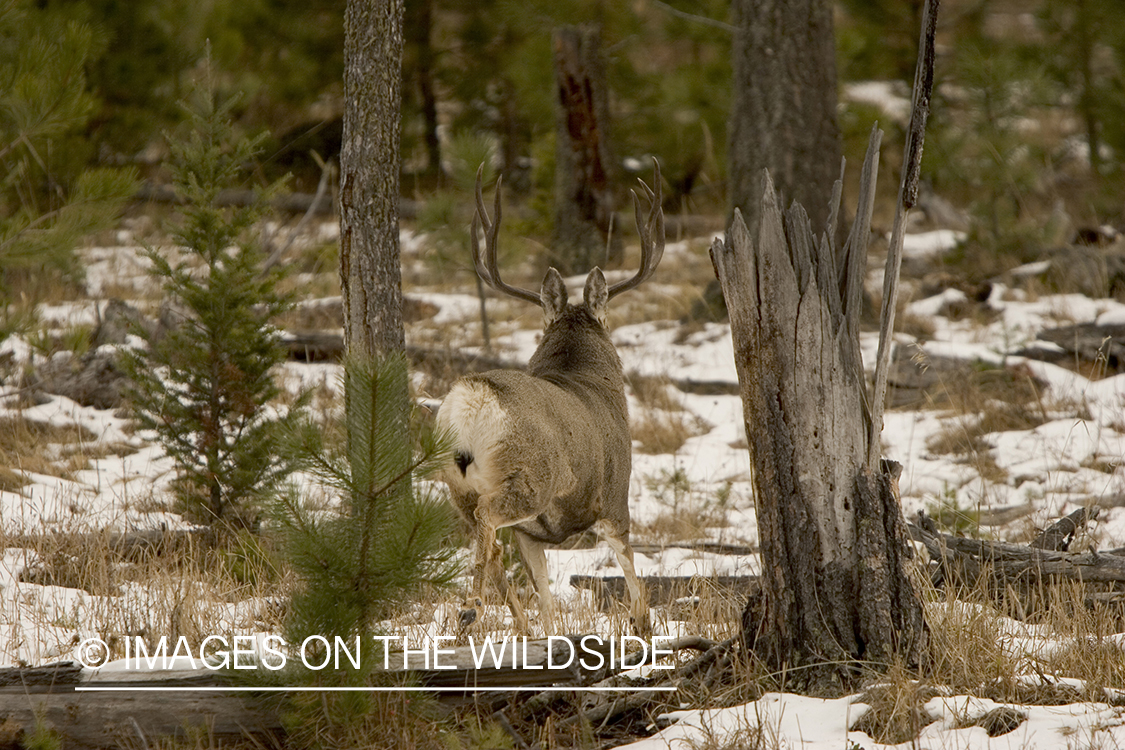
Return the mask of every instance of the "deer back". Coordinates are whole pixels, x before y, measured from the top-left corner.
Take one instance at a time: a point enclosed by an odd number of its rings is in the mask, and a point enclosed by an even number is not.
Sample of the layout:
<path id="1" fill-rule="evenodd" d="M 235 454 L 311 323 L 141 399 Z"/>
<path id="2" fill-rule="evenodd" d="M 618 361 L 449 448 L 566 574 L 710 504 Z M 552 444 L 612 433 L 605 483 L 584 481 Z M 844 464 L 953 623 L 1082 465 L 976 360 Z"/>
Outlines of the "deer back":
<path id="1" fill-rule="evenodd" d="M 439 422 L 452 431 L 456 460 L 445 476 L 457 505 L 465 515 L 471 514 L 480 495 L 499 497 L 506 522 L 541 540 L 555 544 L 603 519 L 628 528 L 627 496 L 631 464 L 631 443 L 621 362 L 594 305 L 569 305 L 559 277 L 556 290 L 562 290 L 562 304 L 545 305 L 549 322 L 527 372 L 499 370 L 461 378 L 451 391 L 439 413 Z M 605 286 L 600 270 L 593 286 Z"/>

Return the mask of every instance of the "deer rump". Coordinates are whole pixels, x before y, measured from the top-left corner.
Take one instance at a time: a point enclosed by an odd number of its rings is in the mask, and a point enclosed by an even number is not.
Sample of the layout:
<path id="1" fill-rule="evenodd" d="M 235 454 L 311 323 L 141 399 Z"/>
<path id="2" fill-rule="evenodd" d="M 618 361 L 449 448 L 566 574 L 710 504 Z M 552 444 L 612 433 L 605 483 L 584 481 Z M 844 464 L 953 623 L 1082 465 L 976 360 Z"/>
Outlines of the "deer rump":
<path id="1" fill-rule="evenodd" d="M 586 390 L 581 398 L 573 389 L 582 387 L 564 376 L 553 377 L 568 387 L 522 372 L 502 370 L 464 377 L 453 387 L 439 411 L 438 422 L 450 433 L 455 460 L 444 472 L 453 503 L 465 520 L 475 526 L 479 497 L 495 498 L 502 506 L 493 508 L 498 527 L 511 526 L 538 541 L 555 546 L 603 521 L 617 533 L 628 532 L 629 515 L 612 512 L 616 505 L 627 509 L 627 501 L 614 503 L 613 498 L 627 497 L 631 463 L 631 447 L 616 411 Z"/>

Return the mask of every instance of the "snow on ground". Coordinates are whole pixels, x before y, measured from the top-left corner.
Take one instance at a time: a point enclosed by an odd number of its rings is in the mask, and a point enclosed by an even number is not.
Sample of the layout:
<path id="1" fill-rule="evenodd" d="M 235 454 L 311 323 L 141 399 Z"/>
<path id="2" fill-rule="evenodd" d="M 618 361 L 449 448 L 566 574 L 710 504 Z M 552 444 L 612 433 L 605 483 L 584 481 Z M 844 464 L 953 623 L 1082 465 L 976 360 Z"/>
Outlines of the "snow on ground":
<path id="1" fill-rule="evenodd" d="M 955 290 L 912 303 L 907 311 L 932 321 L 935 334 L 921 345 L 905 334 L 896 335 L 897 346 L 917 346 L 931 354 L 1023 366 L 1048 385 L 1042 406 L 1051 418 L 1034 428 L 986 435 L 988 450 L 1005 479 L 985 479 L 967 462 L 929 449 L 931 438 L 967 416 L 933 410 L 895 410 L 885 415 L 885 454 L 905 465 L 901 486 L 905 512 L 911 514 L 943 500 L 980 510 L 1028 506 L 1032 522 L 1040 526 L 1078 506 L 1125 490 L 1121 465 L 1125 460 L 1125 375 L 1094 381 L 1061 367 L 1010 355 L 1044 328 L 1070 322 L 1125 320 L 1125 304 L 1068 294 L 1032 298 L 997 284 L 988 303 L 996 312 L 990 320 L 948 320 L 939 311 L 965 296 Z M 688 414 L 709 427 L 704 434 L 689 438 L 673 455 L 635 453 L 630 503 L 640 545 L 636 565 L 642 575 L 708 576 L 754 574 L 760 565 L 755 554 L 728 554 L 650 543 L 642 532 L 664 516 L 695 508 L 726 520 L 703 530 L 704 541 L 753 546 L 757 537 L 741 403 L 737 396 L 674 393 Z M 67 479 L 36 474 L 21 491 L 0 491 L 0 530 L 11 535 L 57 530 L 181 528 L 187 524 L 162 508 L 172 465 L 143 435 L 131 434 L 122 418 L 54 396 L 49 402 L 21 410 L 23 418 L 57 424 L 80 423 L 104 443 L 128 447 L 99 459 Z M 35 562 L 33 552 L 9 547 L 0 559 L 0 663 L 39 663 L 74 656 L 75 643 L 94 633 L 94 621 L 122 623 L 144 611 L 167 606 L 166 592 L 124 583 L 117 598 L 19 580 L 22 571 Z M 732 709 L 677 712 L 675 725 L 632 748 L 680 748 L 759 727 L 771 746 L 818 748 L 875 747 L 869 736 L 846 730 L 867 709 L 854 697 L 828 701 L 778 693 Z M 925 709 L 940 719 L 925 729 L 916 746 L 979 748 L 1085 746 L 1095 741 L 1115 746 L 1125 738 L 1120 710 L 1099 704 L 1020 708 L 1029 716 L 1016 732 L 994 738 L 963 720 L 996 707 L 987 701 L 948 696 L 932 699 Z M 627 373 L 723 386 L 737 383 L 729 325 L 711 323 L 686 333 L 675 321 L 651 321 L 622 326 L 611 332 Z M 470 348 L 479 326 L 479 301 L 474 295 L 411 289 L 411 295 L 437 307 L 437 315 L 408 332 L 408 338 L 444 335 L 450 347 Z M 571 575 L 618 575 L 617 561 L 606 545 L 591 548 L 547 551 L 552 587 L 563 611 L 589 606 L 591 594 L 569 586 Z M 90 248 L 88 278 L 92 294 L 109 287 L 142 289 L 143 256 L 136 248 Z M 541 334 L 521 311 L 520 324 L 498 324 L 492 345 L 504 357 L 527 362 Z M 339 387 L 336 365 L 289 363 L 282 376 L 289 385 Z M 71 303 L 42 308 L 41 316 L 63 328 L 97 321 L 94 303 Z M 219 603 L 215 620 L 238 632 L 256 634 L 252 605 Z M 1125 507 L 1105 511 L 1097 537 L 1103 546 L 1125 546 Z M 908 241 L 915 254 L 937 252 L 958 238 L 950 233 L 931 233 Z M 429 634 L 442 633 L 457 611 L 442 605 L 416 625 Z M 1025 628 L 1007 647 L 1028 652 L 1051 647 L 1044 634 Z M 0 344 L 0 353 L 20 361 L 35 355 L 26 342 L 12 336 Z M 866 366 L 872 369 L 877 337 L 865 333 L 861 341 Z M 0 412 L 16 409 L 16 390 L 0 388 Z M 683 626 L 654 611 L 655 621 L 674 634 Z M 596 626 L 613 627 L 614 620 L 601 614 Z M 422 240 L 413 235 L 404 238 L 404 247 L 414 247 Z M 489 310 L 506 309 L 504 301 L 489 299 Z M 645 408 L 631 396 L 634 417 Z M 579 293 L 582 279 L 572 279 L 572 292 Z M 671 284 L 657 272 L 653 285 Z M 688 255 L 690 246 L 684 243 L 673 252 Z M 496 606 L 494 614 L 502 620 L 508 613 Z"/>
<path id="2" fill-rule="evenodd" d="M 864 732 L 848 731 L 870 708 L 852 696 L 831 700 L 773 692 L 753 702 L 731 708 L 683 711 L 668 715 L 677 723 L 653 736 L 622 747 L 632 750 L 690 750 L 701 747 L 769 747 L 820 750 L 896 748 L 953 748 L 968 750 L 1020 750 L 1068 748 L 1120 747 L 1125 740 L 1125 720 L 1120 709 L 1105 704 L 1085 703 L 1060 706 L 1011 706 L 1027 716 L 1014 731 L 991 738 L 982 726 L 966 726 L 1003 704 L 968 696 L 938 696 L 925 704 L 924 711 L 938 719 L 924 728 L 915 740 L 892 746 L 877 744 Z"/>

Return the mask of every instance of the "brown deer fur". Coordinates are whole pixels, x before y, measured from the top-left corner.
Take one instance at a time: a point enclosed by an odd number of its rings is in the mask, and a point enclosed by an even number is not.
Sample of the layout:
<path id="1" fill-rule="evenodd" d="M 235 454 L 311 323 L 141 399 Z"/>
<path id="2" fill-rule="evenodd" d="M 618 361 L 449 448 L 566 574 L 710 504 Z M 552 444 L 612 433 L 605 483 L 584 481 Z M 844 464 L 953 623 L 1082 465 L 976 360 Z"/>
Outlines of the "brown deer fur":
<path id="1" fill-rule="evenodd" d="M 623 570 L 630 593 L 633 627 L 642 633 L 648 629 L 648 604 L 633 564 L 633 552 L 628 541 L 630 522 L 628 503 L 632 447 L 621 363 L 606 327 L 606 305 L 612 297 L 641 283 L 653 272 L 663 251 L 663 217 L 660 207 L 660 178 L 657 166 L 655 192 L 646 190 L 653 204 L 646 222 L 634 194 L 638 226 L 642 241 L 642 267 L 634 277 L 608 288 L 600 268 L 589 272 L 581 304 L 569 304 L 564 283 L 557 270 L 549 269 L 539 295 L 503 284 L 497 271 L 495 238 L 500 219 L 499 185 L 495 205 L 496 222 L 489 222 L 477 182 L 478 209 L 473 228 L 474 254 L 478 273 L 486 283 L 513 296 L 542 305 L 546 328 L 526 371 L 498 370 L 464 377 L 456 382 L 439 411 L 438 423 L 453 439 L 454 459 L 442 472 L 453 504 L 471 528 L 475 552 L 473 594 L 462 619 L 471 622 L 482 603 L 486 581 L 491 581 L 507 602 L 518 630 L 527 632 L 528 621 L 513 587 L 508 586 L 495 531 L 512 526 L 520 554 L 539 596 L 540 619 L 546 631 L 554 627 L 554 605 L 549 586 L 544 549 L 592 527 L 612 547 Z M 487 255 L 482 259 L 476 240 L 479 221 L 484 223 Z"/>

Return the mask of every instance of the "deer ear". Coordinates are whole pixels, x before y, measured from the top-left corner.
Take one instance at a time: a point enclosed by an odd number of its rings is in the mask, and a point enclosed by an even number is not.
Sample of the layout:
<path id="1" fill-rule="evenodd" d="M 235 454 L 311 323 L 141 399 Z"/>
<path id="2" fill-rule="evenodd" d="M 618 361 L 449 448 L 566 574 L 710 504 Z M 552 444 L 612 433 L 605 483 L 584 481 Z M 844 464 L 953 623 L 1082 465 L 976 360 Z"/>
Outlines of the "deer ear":
<path id="1" fill-rule="evenodd" d="M 596 266 L 587 277 L 584 290 L 584 299 L 586 306 L 592 315 L 605 327 L 607 322 L 606 311 L 608 296 L 606 281 L 603 272 Z"/>
<path id="2" fill-rule="evenodd" d="M 563 280 L 559 272 L 553 267 L 548 269 L 539 294 L 545 317 L 545 326 L 549 324 L 554 320 L 564 311 L 568 302 L 568 294 Z"/>

